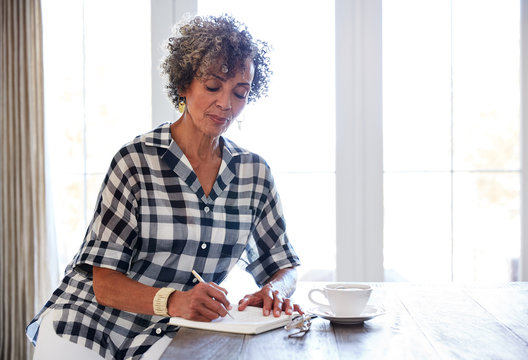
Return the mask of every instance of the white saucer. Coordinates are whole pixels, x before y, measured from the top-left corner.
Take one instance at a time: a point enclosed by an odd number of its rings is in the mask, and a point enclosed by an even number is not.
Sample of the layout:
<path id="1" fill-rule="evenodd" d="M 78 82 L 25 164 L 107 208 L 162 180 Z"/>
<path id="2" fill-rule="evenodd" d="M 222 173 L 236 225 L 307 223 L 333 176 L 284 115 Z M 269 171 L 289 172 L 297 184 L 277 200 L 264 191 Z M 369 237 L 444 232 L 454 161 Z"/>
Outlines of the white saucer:
<path id="1" fill-rule="evenodd" d="M 316 315 L 322 318 L 329 320 L 334 323 L 343 324 L 359 324 L 376 317 L 384 314 L 385 312 L 384 308 L 375 306 L 367 305 L 361 315 L 352 317 L 348 316 L 343 317 L 334 315 L 328 306 L 318 306 L 307 311 L 310 314 Z"/>

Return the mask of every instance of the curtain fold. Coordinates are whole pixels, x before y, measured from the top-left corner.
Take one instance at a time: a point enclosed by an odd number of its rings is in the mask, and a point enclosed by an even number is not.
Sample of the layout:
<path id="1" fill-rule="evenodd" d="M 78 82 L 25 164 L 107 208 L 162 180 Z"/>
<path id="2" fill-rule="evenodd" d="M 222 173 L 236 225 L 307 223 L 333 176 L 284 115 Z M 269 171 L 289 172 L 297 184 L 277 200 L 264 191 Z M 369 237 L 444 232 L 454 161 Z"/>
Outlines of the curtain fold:
<path id="1" fill-rule="evenodd" d="M 44 121 L 43 90 L 42 32 L 40 0 L 1 0 L 0 19 L 1 32 L 0 103 L 1 124 L 0 131 L 0 273 L 0 300 L 1 304 L 0 319 L 1 346 L 0 359 L 29 359 L 32 353 L 31 346 L 25 335 L 25 327 L 45 301 L 51 289 L 50 272 L 46 264 L 46 254 L 47 250 L 44 155 Z"/>

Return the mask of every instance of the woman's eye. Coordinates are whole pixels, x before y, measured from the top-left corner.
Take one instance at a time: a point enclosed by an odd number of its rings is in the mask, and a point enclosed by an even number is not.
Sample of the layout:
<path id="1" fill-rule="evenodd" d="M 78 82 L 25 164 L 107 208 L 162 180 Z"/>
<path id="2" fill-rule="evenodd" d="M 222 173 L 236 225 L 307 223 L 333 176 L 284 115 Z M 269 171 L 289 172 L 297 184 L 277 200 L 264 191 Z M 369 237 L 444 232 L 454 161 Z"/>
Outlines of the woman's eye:
<path id="1" fill-rule="evenodd" d="M 211 92 L 215 92 L 219 90 L 219 87 L 214 87 L 206 86 L 206 89 Z"/>
<path id="2" fill-rule="evenodd" d="M 246 91 L 242 92 L 235 92 L 235 96 L 240 99 L 246 99 L 246 98 L 248 94 L 248 92 Z"/>

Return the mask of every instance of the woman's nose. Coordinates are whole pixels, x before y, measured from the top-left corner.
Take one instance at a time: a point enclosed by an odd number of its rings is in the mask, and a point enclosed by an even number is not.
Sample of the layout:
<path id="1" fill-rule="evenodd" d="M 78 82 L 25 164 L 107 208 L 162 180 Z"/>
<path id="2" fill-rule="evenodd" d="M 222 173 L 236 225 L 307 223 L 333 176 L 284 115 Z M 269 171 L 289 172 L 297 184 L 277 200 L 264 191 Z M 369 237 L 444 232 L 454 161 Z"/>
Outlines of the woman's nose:
<path id="1" fill-rule="evenodd" d="M 227 92 L 223 92 L 221 93 L 220 93 L 217 99 L 216 104 L 220 109 L 225 110 L 230 110 L 231 108 L 231 98 L 229 93 Z"/>

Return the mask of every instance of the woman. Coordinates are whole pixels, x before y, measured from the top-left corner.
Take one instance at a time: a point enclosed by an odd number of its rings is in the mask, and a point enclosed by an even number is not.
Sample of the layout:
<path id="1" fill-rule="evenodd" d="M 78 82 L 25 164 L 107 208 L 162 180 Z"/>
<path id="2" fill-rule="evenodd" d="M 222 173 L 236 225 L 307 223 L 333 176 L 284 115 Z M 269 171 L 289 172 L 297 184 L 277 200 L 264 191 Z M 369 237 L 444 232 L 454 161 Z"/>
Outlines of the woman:
<path id="1" fill-rule="evenodd" d="M 245 296 L 238 305 L 240 311 L 250 305 L 263 307 L 263 315 L 279 316 L 281 310 L 290 313 L 302 310 L 288 299 L 295 289 L 298 258 L 287 239 L 281 206 L 269 168 L 262 158 L 243 149 L 221 136 L 249 102 L 257 99 L 266 93 L 270 72 L 266 44 L 255 40 L 242 25 L 229 16 L 203 18 L 197 17 L 179 27 L 168 43 L 169 54 L 162 65 L 167 76 L 169 95 L 178 108 L 184 108 L 182 116 L 174 124 L 164 124 L 127 144 L 115 155 L 101 189 L 95 212 L 80 250 L 68 266 L 62 283 L 27 328 L 28 337 L 36 344 L 35 358 L 59 357 L 94 358 L 96 351 L 102 358 L 131 359 L 158 357 L 176 333 L 176 327 L 167 324 L 169 316 L 178 316 L 193 320 L 207 321 L 226 316 L 231 306 L 226 297 L 227 290 L 218 285 L 239 260 L 247 261 L 247 269 L 261 287 L 259 291 Z M 196 270 L 208 283 L 197 283 L 191 271 Z"/>

